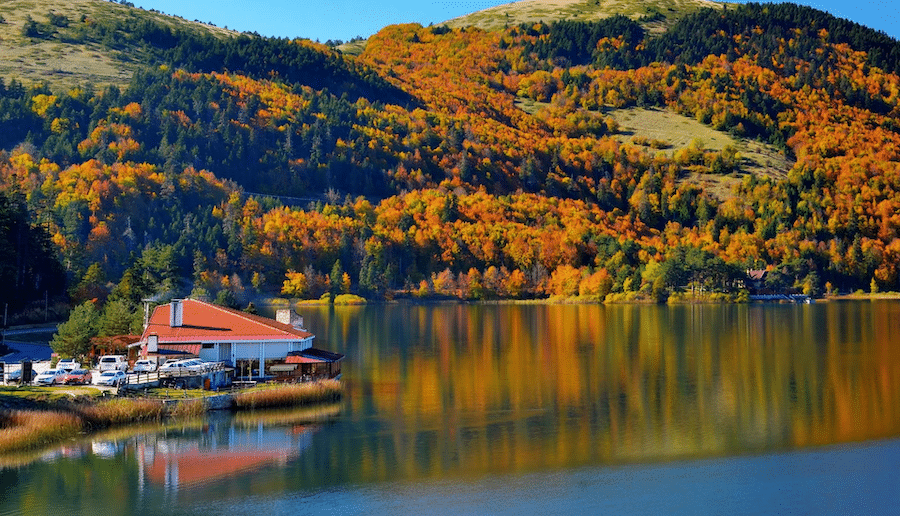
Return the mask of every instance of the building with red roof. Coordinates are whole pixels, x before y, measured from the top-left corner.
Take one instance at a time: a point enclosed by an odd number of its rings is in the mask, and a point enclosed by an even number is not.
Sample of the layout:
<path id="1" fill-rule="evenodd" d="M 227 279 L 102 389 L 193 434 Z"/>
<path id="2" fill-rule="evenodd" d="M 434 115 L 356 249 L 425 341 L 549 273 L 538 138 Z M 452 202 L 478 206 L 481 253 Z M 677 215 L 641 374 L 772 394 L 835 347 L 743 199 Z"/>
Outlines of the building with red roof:
<path id="1" fill-rule="evenodd" d="M 316 353 L 312 348 L 313 334 L 302 328 L 302 319 L 290 310 L 279 310 L 275 320 L 193 299 L 182 299 L 158 306 L 149 318 L 139 343 L 142 356 L 196 356 L 206 361 L 221 362 L 238 369 L 238 374 L 242 376 L 244 368 L 252 376 L 259 376 L 260 369 L 265 376 L 266 367 L 272 363 L 283 363 L 289 355 Z M 251 373 L 254 367 L 257 374 Z"/>

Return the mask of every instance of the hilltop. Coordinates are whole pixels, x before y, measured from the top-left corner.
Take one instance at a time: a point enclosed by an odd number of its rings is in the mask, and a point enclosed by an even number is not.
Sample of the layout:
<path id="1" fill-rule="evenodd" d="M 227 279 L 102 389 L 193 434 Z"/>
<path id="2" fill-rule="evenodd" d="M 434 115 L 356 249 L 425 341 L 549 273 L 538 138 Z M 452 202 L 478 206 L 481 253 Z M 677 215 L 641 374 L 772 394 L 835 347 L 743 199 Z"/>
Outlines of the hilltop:
<path id="1" fill-rule="evenodd" d="M 730 4 L 708 0 L 521 0 L 486 9 L 446 21 L 446 25 L 453 28 L 474 27 L 490 31 L 500 30 L 525 23 L 551 23 L 562 20 L 575 21 L 595 21 L 616 16 L 625 16 L 638 22 L 651 33 L 662 33 L 667 28 L 685 16 L 704 8 L 721 9 Z"/>
<path id="2" fill-rule="evenodd" d="M 238 33 L 210 25 L 104 0 L 6 0 L 0 4 L 0 16 L 4 21 L 0 26 L 0 75 L 7 80 L 15 78 L 27 84 L 47 82 L 58 90 L 88 83 L 103 86 L 110 85 L 126 86 L 134 73 L 141 68 L 146 55 L 140 48 L 122 46 L 112 49 L 91 29 L 98 24 L 120 26 L 142 21 L 151 22 L 173 29 L 218 37 L 233 37 Z M 32 35 L 25 35 L 26 23 L 29 19 L 34 22 Z"/>
<path id="3" fill-rule="evenodd" d="M 616 16 L 625 16 L 640 23 L 650 34 L 660 34 L 683 17 L 705 8 L 721 9 L 734 4 L 709 0 L 520 0 L 478 11 L 442 22 L 434 25 L 455 28 L 472 27 L 488 31 L 501 31 L 521 24 L 550 23 L 566 20 L 587 22 L 600 20 Z M 351 55 L 358 55 L 365 49 L 366 39 L 338 45 L 338 50 Z"/>

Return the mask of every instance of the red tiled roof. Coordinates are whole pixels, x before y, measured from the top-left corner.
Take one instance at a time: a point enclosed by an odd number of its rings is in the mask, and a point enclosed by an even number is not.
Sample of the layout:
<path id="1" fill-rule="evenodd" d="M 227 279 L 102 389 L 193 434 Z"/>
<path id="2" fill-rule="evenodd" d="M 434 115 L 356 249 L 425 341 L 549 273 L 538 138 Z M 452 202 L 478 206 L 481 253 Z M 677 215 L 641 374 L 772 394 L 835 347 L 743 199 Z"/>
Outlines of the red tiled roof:
<path id="1" fill-rule="evenodd" d="M 165 344 L 174 343 L 221 341 L 266 341 L 299 340 L 313 337 L 311 333 L 298 330 L 291 325 L 280 323 L 274 320 L 192 299 L 181 300 L 183 311 L 182 325 L 178 327 L 170 327 L 170 314 L 171 304 L 166 304 L 156 307 L 140 340 L 145 341 L 149 335 L 154 334 L 158 336 L 161 347 Z"/>
<path id="2" fill-rule="evenodd" d="M 762 269 L 758 269 L 756 270 L 748 270 L 747 275 L 750 279 L 755 280 L 763 280 L 766 275 L 768 270 Z"/>

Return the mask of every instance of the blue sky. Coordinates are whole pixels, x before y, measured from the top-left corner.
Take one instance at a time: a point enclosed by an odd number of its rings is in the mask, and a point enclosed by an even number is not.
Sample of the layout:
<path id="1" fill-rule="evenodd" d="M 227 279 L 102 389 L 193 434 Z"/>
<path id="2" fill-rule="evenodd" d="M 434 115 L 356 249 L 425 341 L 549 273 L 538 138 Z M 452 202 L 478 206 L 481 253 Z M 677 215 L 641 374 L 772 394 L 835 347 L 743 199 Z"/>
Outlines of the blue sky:
<path id="1" fill-rule="evenodd" d="M 330 39 L 348 40 L 356 36 L 367 37 L 389 24 L 415 22 L 426 26 L 430 23 L 439 23 L 455 17 L 510 2 L 507 0 L 242 0 L 130 0 L 137 6 L 179 16 L 241 31 L 257 32 L 263 35 L 290 38 L 301 37 L 324 42 Z M 900 39 L 900 5 L 894 0 L 800 0 L 795 3 L 804 4 L 885 32 L 892 37 Z"/>

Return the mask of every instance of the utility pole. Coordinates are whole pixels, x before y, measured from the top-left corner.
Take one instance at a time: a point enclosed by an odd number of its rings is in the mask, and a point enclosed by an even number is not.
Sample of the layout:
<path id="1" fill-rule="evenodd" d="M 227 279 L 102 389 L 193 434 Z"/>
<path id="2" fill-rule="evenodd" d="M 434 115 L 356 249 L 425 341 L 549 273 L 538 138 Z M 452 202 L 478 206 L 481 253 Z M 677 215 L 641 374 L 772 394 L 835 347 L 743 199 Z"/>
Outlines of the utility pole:
<path id="1" fill-rule="evenodd" d="M 5 349 L 5 333 L 7 326 L 7 319 L 8 303 L 4 303 L 4 314 L 3 325 L 0 329 L 0 349 Z"/>

